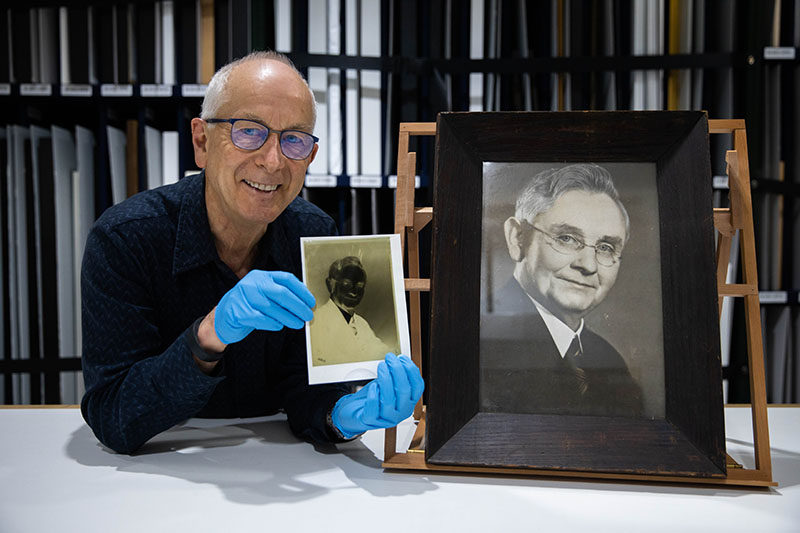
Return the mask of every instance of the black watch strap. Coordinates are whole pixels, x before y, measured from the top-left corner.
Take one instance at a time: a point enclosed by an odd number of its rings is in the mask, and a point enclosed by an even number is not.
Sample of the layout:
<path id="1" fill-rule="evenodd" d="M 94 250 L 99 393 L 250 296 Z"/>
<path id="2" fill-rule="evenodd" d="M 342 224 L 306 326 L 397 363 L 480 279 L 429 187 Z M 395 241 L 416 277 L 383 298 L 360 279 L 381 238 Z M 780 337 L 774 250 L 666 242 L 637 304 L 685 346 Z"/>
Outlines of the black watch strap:
<path id="1" fill-rule="evenodd" d="M 223 358 L 225 351 L 219 352 L 209 352 L 205 350 L 199 345 L 198 334 L 200 324 L 205 317 L 199 317 L 186 332 L 186 340 L 190 350 L 195 357 L 205 362 L 216 362 Z"/>
<path id="2" fill-rule="evenodd" d="M 338 440 L 345 441 L 351 439 L 347 439 L 335 425 L 332 418 L 333 407 L 328 411 L 326 419 L 326 423 L 329 429 L 334 435 Z"/>

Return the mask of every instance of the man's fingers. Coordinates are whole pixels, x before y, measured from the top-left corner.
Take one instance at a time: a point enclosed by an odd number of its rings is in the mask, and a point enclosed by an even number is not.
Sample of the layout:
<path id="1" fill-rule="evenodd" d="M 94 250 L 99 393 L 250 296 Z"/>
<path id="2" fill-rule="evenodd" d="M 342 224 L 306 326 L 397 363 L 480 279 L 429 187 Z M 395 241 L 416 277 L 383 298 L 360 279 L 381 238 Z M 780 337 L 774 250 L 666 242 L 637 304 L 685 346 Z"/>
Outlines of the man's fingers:
<path id="1" fill-rule="evenodd" d="M 396 400 L 393 382 L 389 368 L 385 361 L 378 365 L 376 381 L 379 389 L 379 396 L 381 408 L 381 414 L 383 418 L 391 419 L 391 415 L 396 411 Z"/>
<path id="2" fill-rule="evenodd" d="M 378 427 L 379 425 L 380 411 L 379 388 L 378 383 L 373 380 L 365 386 L 362 390 L 366 389 L 366 398 L 363 405 L 362 421 L 367 425 Z"/>
<path id="3" fill-rule="evenodd" d="M 415 405 L 417 402 L 424 392 L 425 384 L 418 367 L 414 363 L 408 356 L 400 355 L 398 358 L 404 368 L 410 384 L 410 396 Z"/>
<path id="4" fill-rule="evenodd" d="M 286 272 L 273 272 L 272 275 L 275 282 L 282 285 L 288 289 L 305 303 L 309 308 L 313 308 L 316 304 L 314 296 L 308 289 L 297 277 L 290 273 Z"/>
<path id="5" fill-rule="evenodd" d="M 404 364 L 401 361 L 396 355 L 390 353 L 386 355 L 385 361 L 388 366 L 392 380 L 395 394 L 395 409 L 402 411 L 407 410 L 407 404 L 412 401 L 411 394 L 411 387 Z"/>
<path id="6" fill-rule="evenodd" d="M 313 312 L 306 302 L 294 292 L 281 283 L 276 283 L 273 278 L 274 274 L 286 274 L 284 273 L 264 273 L 254 279 L 255 294 L 250 294 L 248 300 L 251 306 L 262 314 L 273 318 L 289 327 L 297 329 L 303 327 L 304 323 L 313 319 Z"/>
<path id="7" fill-rule="evenodd" d="M 304 322 L 309 321 L 313 319 L 313 312 L 310 306 L 301 298 L 289 289 L 282 285 L 275 283 L 272 279 L 258 285 L 259 292 L 263 298 L 268 299 L 274 306 L 283 308 Z"/>
<path id="8" fill-rule="evenodd" d="M 304 328 L 305 322 L 285 309 L 272 303 L 262 304 L 254 307 L 247 315 L 241 316 L 240 323 L 255 329 L 271 331 L 278 331 L 285 327 L 296 329 Z"/>

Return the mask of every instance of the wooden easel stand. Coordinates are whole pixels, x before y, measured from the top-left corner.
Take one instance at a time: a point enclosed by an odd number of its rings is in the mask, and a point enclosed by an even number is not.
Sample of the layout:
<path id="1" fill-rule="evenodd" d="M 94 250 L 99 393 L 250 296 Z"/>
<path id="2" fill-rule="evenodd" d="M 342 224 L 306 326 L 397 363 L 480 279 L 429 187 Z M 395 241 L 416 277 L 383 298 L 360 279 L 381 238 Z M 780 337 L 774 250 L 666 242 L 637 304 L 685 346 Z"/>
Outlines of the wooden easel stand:
<path id="1" fill-rule="evenodd" d="M 397 432 L 395 427 L 385 431 L 383 467 L 388 470 L 410 470 L 458 473 L 514 475 L 629 481 L 758 487 L 777 486 L 772 477 L 767 411 L 764 361 L 757 280 L 756 256 L 745 120 L 729 120 L 709 120 L 709 134 L 733 134 L 734 149 L 727 152 L 730 199 L 730 208 L 714 208 L 714 225 L 718 232 L 717 251 L 717 279 L 720 311 L 724 297 L 744 297 L 754 445 L 755 469 L 746 469 L 728 456 L 728 469 L 726 478 L 707 478 L 589 472 L 579 471 L 433 465 L 425 462 L 425 409 L 421 400 L 413 413 L 418 425 L 408 452 L 396 453 Z M 408 276 L 405 280 L 405 287 L 409 294 L 410 331 L 412 348 L 411 359 L 421 368 L 421 326 L 420 291 L 430 291 L 430 279 L 419 278 L 419 232 L 432 220 L 433 212 L 431 207 L 416 208 L 414 203 L 416 164 L 416 152 L 409 152 L 410 136 L 432 136 L 436 134 L 436 123 L 401 123 L 399 132 L 395 221 L 395 233 L 400 235 L 408 266 Z M 742 284 L 727 284 L 726 279 L 732 241 L 738 231 L 740 235 L 740 250 L 743 279 Z"/>

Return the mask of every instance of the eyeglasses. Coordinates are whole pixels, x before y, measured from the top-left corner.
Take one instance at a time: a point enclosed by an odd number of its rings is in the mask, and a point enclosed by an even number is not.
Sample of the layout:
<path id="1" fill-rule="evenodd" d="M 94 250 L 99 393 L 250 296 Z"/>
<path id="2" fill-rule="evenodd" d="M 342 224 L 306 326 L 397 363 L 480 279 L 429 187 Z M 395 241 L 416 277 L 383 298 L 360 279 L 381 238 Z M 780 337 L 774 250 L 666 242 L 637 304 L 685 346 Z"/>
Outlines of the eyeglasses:
<path id="1" fill-rule="evenodd" d="M 571 233 L 566 232 L 555 234 L 549 233 L 523 220 L 523 224 L 539 232 L 548 237 L 547 241 L 551 248 L 557 252 L 566 255 L 575 255 L 586 247 L 594 249 L 597 263 L 604 266 L 609 267 L 617 263 L 621 258 L 621 250 L 617 248 L 614 244 L 607 242 L 599 242 L 594 245 L 590 245 Z"/>
<path id="2" fill-rule="evenodd" d="M 230 138 L 234 145 L 242 150 L 253 151 L 259 149 L 266 141 L 271 131 L 279 135 L 279 143 L 282 154 L 291 160 L 303 160 L 309 156 L 319 138 L 309 133 L 298 130 L 272 130 L 266 125 L 251 119 L 220 119 L 204 119 L 208 124 L 219 123 L 227 123 L 231 124 Z"/>
<path id="3" fill-rule="evenodd" d="M 366 282 L 362 281 L 354 282 L 349 279 L 337 279 L 337 284 L 341 287 L 344 292 L 350 292 L 354 288 L 361 290 L 365 289 Z"/>

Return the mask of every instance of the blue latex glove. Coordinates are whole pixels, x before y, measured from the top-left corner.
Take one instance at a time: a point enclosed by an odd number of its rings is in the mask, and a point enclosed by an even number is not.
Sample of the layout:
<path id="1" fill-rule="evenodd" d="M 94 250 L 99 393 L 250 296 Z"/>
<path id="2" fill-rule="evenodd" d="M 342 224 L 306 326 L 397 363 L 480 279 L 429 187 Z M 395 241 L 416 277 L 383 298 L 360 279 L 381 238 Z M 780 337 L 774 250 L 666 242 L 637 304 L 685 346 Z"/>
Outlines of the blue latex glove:
<path id="1" fill-rule="evenodd" d="M 345 438 L 351 438 L 368 430 L 393 427 L 411 415 L 424 390 L 424 383 L 419 370 L 410 358 L 389 353 L 378 366 L 377 377 L 356 393 L 344 396 L 338 400 L 332 412 L 331 419 L 335 426 Z"/>
<path id="2" fill-rule="evenodd" d="M 252 270 L 222 297 L 216 309 L 214 319 L 215 332 L 222 343 L 229 344 L 240 341 L 255 329 L 277 331 L 285 327 L 296 329 L 304 327 L 306 321 L 312 320 L 315 299 L 308 289 L 292 273 Z"/>

